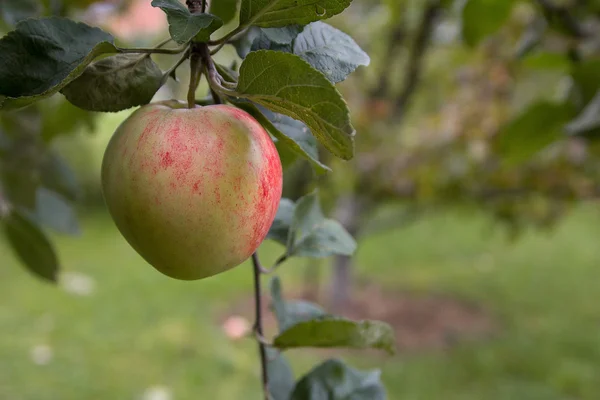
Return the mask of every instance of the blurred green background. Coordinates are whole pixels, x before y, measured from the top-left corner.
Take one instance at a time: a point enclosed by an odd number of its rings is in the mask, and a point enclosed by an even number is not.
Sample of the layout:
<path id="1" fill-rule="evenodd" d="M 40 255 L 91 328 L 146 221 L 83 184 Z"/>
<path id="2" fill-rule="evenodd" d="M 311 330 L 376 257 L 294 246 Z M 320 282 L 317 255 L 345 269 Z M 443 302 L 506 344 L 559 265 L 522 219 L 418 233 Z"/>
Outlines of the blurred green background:
<path id="1" fill-rule="evenodd" d="M 289 353 L 298 377 L 324 356 L 338 356 L 363 369 L 381 368 L 390 400 L 590 400 L 600 398 L 600 268 L 598 186 L 600 168 L 596 141 L 598 120 L 572 126 L 568 140 L 563 132 L 565 103 L 584 109 L 600 87 L 597 3 L 489 0 L 481 10 L 467 5 L 478 1 L 358 0 L 331 24 L 351 34 L 373 59 L 340 86 L 351 107 L 357 134 L 357 158 L 347 163 L 320 154 L 334 172 L 311 183 L 312 173 L 307 163 L 296 162 L 285 174 L 285 195 L 294 199 L 318 186 L 326 213 L 340 219 L 360 242 L 354 259 L 292 260 L 281 270 L 287 297 L 306 297 L 351 318 L 382 318 L 396 329 L 399 351 L 394 357 L 368 352 L 302 350 Z M 0 240 L 0 399 L 20 400 L 123 399 L 164 400 L 261 399 L 256 342 L 247 336 L 252 319 L 252 270 L 249 264 L 200 282 L 181 282 L 165 278 L 145 263 L 120 236 L 104 208 L 99 187 L 99 168 L 104 148 L 119 123 L 131 112 L 97 115 L 75 109 L 58 96 L 20 112 L 0 114 L 1 179 L 28 183 L 30 169 L 47 186 L 37 151 L 59 157 L 74 173 L 49 186 L 74 205 L 78 220 L 67 211 L 61 224 L 43 215 L 63 266 L 58 287 L 34 279 L 13 256 L 7 244 Z M 41 2 L 39 6 L 108 29 L 131 46 L 150 46 L 166 36 L 165 16 L 145 0 L 96 2 Z M 0 0 L 1 32 L 9 31 L 17 15 L 35 12 L 38 2 L 27 0 L 14 9 Z M 179 84 L 170 80 L 156 98 L 184 97 L 187 78 L 184 63 Z M 270 265 L 284 250 L 272 242 L 259 249 L 265 265 Z M 563 16 L 579 21 L 590 33 L 576 35 Z M 218 55 L 225 61 L 235 57 L 233 48 Z M 165 70 L 171 60 L 161 56 L 156 59 Z M 206 95 L 206 86 L 200 86 L 197 97 Z M 78 184 L 71 199 L 71 181 Z"/>

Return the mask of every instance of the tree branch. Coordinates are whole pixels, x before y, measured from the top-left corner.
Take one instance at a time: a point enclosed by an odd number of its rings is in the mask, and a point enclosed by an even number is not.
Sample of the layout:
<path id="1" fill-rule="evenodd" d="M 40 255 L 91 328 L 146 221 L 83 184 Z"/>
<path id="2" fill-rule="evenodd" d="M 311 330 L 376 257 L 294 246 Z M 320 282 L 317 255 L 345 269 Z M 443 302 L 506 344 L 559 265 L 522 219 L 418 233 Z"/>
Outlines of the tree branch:
<path id="1" fill-rule="evenodd" d="M 262 305 L 261 280 L 261 272 L 262 266 L 259 260 L 257 252 L 252 255 L 253 270 L 254 272 L 254 286 L 255 308 L 255 319 L 254 330 L 258 338 L 264 338 L 262 320 Z M 261 363 L 261 372 L 264 395 L 265 400 L 269 400 L 270 397 L 268 387 L 267 357 L 265 344 L 263 340 L 258 340 L 258 344 Z"/>

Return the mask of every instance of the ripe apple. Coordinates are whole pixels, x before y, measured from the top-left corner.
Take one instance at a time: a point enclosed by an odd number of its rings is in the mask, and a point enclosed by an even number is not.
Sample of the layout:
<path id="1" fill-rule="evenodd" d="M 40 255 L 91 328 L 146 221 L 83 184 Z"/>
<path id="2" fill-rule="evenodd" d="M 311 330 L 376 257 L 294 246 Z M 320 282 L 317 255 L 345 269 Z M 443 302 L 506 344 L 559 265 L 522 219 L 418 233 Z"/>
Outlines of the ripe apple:
<path id="1" fill-rule="evenodd" d="M 208 277 L 235 267 L 250 257 L 264 239 L 275 217 L 282 191 L 282 167 L 277 151 L 269 135 L 257 121 L 243 110 L 227 105 L 214 105 L 190 109 L 175 100 L 143 106 L 122 123 L 109 142 L 102 164 L 102 187 L 107 206 L 118 228 L 130 245 L 149 263 L 162 273 L 176 279 L 193 280 Z"/>

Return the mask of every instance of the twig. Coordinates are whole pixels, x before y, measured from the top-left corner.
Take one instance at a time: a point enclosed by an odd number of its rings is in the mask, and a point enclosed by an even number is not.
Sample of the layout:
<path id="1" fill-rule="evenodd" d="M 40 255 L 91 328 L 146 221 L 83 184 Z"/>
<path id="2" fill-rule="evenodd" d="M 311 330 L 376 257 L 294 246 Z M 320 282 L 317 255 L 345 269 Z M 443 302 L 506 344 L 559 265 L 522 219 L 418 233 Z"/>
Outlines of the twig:
<path id="1" fill-rule="evenodd" d="M 188 44 L 184 44 L 184 45 L 178 48 L 171 49 L 153 48 L 123 48 L 117 47 L 117 53 L 127 54 L 131 53 L 136 54 L 178 54 L 184 51 L 188 48 Z"/>
<path id="2" fill-rule="evenodd" d="M 404 115 L 406 107 L 416 90 L 422 74 L 422 67 L 423 59 L 428 47 L 436 18 L 441 8 L 440 0 L 431 0 L 424 12 L 417 34 L 411 48 L 408 64 L 407 72 L 405 76 L 402 90 L 395 103 L 396 114 L 400 119 Z"/>
<path id="3" fill-rule="evenodd" d="M 244 32 L 251 26 L 259 19 L 271 10 L 274 6 L 278 4 L 279 0 L 271 0 L 269 4 L 268 4 L 257 13 L 248 21 L 244 24 L 239 26 L 235 29 L 227 34 L 223 37 L 219 39 L 206 42 L 211 46 L 219 45 L 227 42 L 235 36 Z"/>
<path id="4" fill-rule="evenodd" d="M 254 286 L 255 308 L 255 319 L 254 330 L 258 338 L 264 338 L 262 319 L 262 304 L 261 281 L 261 264 L 256 251 L 252 256 L 253 269 L 254 273 Z M 261 372 L 264 395 L 265 400 L 269 400 L 268 380 L 267 363 L 266 348 L 264 340 L 258 340 L 258 344 L 261 363 Z"/>

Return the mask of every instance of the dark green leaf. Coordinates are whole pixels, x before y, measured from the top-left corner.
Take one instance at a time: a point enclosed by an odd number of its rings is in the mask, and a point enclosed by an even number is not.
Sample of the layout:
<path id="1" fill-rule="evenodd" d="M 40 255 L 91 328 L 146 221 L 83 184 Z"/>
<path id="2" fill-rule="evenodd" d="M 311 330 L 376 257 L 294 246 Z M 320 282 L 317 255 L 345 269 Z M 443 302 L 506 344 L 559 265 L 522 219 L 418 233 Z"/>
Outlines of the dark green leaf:
<path id="1" fill-rule="evenodd" d="M 585 135 L 594 131 L 600 128 L 600 89 L 596 95 L 587 105 L 579 115 L 565 126 L 566 132 L 570 135 Z"/>
<path id="2" fill-rule="evenodd" d="M 498 134 L 497 139 L 498 151 L 504 162 L 508 164 L 517 164 L 526 161 L 534 155 L 552 143 L 563 138 L 564 125 L 574 116 L 572 107 L 568 103 L 558 104 L 546 102 L 540 102 L 531 106 L 502 128 Z"/>
<path id="3" fill-rule="evenodd" d="M 169 25 L 169 31 L 173 40 L 180 44 L 186 43 L 192 39 L 196 41 L 203 42 L 208 41 L 211 34 L 222 26 L 223 22 L 219 17 L 207 13 L 191 14 L 187 8 L 182 3 L 177 0 L 152 0 L 151 6 L 160 8 L 167 14 L 167 18 Z"/>
<path id="4" fill-rule="evenodd" d="M 226 24 L 235 18 L 237 13 L 240 0 L 212 0 L 210 6 L 210 13 L 218 17 Z"/>
<path id="5" fill-rule="evenodd" d="M 385 390 L 380 380 L 380 371 L 363 372 L 356 370 L 345 365 L 342 361 L 336 360 L 328 360 L 311 371 L 297 383 L 292 395 L 291 400 L 386 400 Z"/>
<path id="6" fill-rule="evenodd" d="M 116 51 L 111 35 L 99 29 L 64 18 L 52 17 L 38 20 L 28 19 L 19 23 L 14 31 L 10 32 L 0 40 L 0 95 L 7 96 L 2 105 L 3 109 L 21 107 L 50 96 L 58 91 L 82 73 L 86 66 L 99 55 Z"/>
<path id="7" fill-rule="evenodd" d="M 302 25 L 289 25 L 278 28 L 260 28 L 265 37 L 270 41 L 274 43 L 281 44 L 289 44 L 293 42 L 293 41 L 304 28 Z"/>
<path id="8" fill-rule="evenodd" d="M 370 348 L 384 350 L 392 355 L 395 350 L 394 332 L 388 324 L 378 321 L 361 321 L 357 322 L 337 317 L 324 317 L 318 319 L 297 323 L 274 338 L 273 347 L 285 349 L 305 347 L 320 348 L 350 348 L 363 349 Z"/>
<path id="9" fill-rule="evenodd" d="M 314 22 L 305 27 L 303 31 L 295 38 L 293 45 L 293 53 L 299 56 L 305 60 L 312 66 L 324 74 L 327 78 L 333 82 L 338 82 L 342 81 L 360 65 L 368 66 L 370 62 L 370 58 L 356 43 L 351 37 L 327 24 L 322 22 Z"/>
<path id="10" fill-rule="evenodd" d="M 317 143 L 314 137 L 308 133 L 308 128 L 301 122 L 281 114 L 275 113 L 263 107 L 260 109 L 251 103 L 245 102 L 235 102 L 236 106 L 243 109 L 249 113 L 260 122 L 263 127 L 276 138 L 276 145 L 281 155 L 281 148 L 283 147 L 290 150 L 293 155 L 305 158 L 310 162 L 318 173 L 323 173 L 330 170 L 330 168 L 319 162 L 318 157 Z M 282 163 L 285 167 L 295 160 L 295 156 L 290 160 L 283 156 Z"/>
<path id="11" fill-rule="evenodd" d="M 0 18 L 10 25 L 12 26 L 25 19 L 39 16 L 43 11 L 43 5 L 37 0 L 0 0 Z"/>
<path id="12" fill-rule="evenodd" d="M 48 153 L 44 158 L 40 165 L 41 177 L 41 184 L 45 187 L 59 194 L 71 202 L 78 200 L 81 196 L 81 190 L 75 173 L 67 163 L 60 157 L 53 153 Z"/>
<path id="13" fill-rule="evenodd" d="M 310 129 L 313 135 L 333 154 L 344 159 L 349 159 L 353 157 L 354 149 L 353 137 L 355 133 L 350 121 L 347 105 L 333 85 L 323 74 L 315 70 L 306 62 L 296 55 L 266 50 L 250 52 L 240 67 L 240 73 L 237 91 L 240 97 L 245 97 L 271 110 L 304 122 Z"/>
<path id="14" fill-rule="evenodd" d="M 80 234 L 80 228 L 74 208 L 63 198 L 59 195 L 47 189 L 41 187 L 37 189 L 35 218 L 42 224 L 60 233 L 71 235 L 76 235 Z"/>
<path id="15" fill-rule="evenodd" d="M 312 370 L 297 383 L 291 396 L 291 400 L 385 400 L 386 396 L 385 389 L 380 379 L 380 371 L 376 370 L 375 371 L 363 372 L 352 368 L 344 364 L 342 361 L 333 359 L 326 361 Z"/>
<path id="16" fill-rule="evenodd" d="M 572 77 L 580 93 L 583 104 L 588 104 L 596 94 L 596 92 L 600 86 L 600 58 L 591 58 L 576 64 L 573 66 Z"/>
<path id="17" fill-rule="evenodd" d="M 78 107 L 89 111 L 114 112 L 149 103 L 162 84 L 163 80 L 163 73 L 154 61 L 148 56 L 142 56 L 134 54 L 120 54 L 104 58 L 89 65 L 79 77 L 60 90 L 70 102 Z"/>
<path id="18" fill-rule="evenodd" d="M 240 14 L 240 24 L 243 25 L 250 23 L 257 26 L 264 27 L 280 27 L 288 25 L 297 24 L 305 25 L 311 22 L 329 18 L 340 13 L 349 6 L 352 0 L 323 0 L 315 2 L 314 0 L 242 0 Z"/>
<path id="19" fill-rule="evenodd" d="M 278 322 L 280 333 L 299 323 L 312 320 L 316 318 L 325 316 L 326 314 L 322 308 L 310 302 L 300 300 L 292 301 L 284 301 L 281 292 L 281 283 L 279 277 L 274 277 L 271 281 L 271 293 L 273 304 L 273 309 Z"/>
<path id="20" fill-rule="evenodd" d="M 274 240 L 286 246 L 287 242 L 288 233 L 292 221 L 295 205 L 290 199 L 282 198 L 280 201 L 278 210 L 275 218 L 266 238 L 269 239 Z"/>
<path id="21" fill-rule="evenodd" d="M 42 231 L 31 221 L 24 215 L 14 209 L 2 220 L 4 232 L 9 243 L 17 256 L 26 267 L 32 272 L 38 276 L 46 280 L 56 282 L 59 265 L 58 267 L 58 261 L 52 245 Z"/>
<path id="22" fill-rule="evenodd" d="M 271 348 L 267 348 L 267 371 L 269 379 L 269 385 L 268 387 L 272 400 L 289 400 L 290 396 L 295 384 L 295 380 L 293 372 L 288 362 L 281 352 Z"/>
<path id="23" fill-rule="evenodd" d="M 509 17 L 514 5 L 514 0 L 468 0 L 463 8 L 462 15 L 462 36 L 464 41 L 470 46 L 474 46 L 487 36 L 492 34 L 499 30 Z"/>

